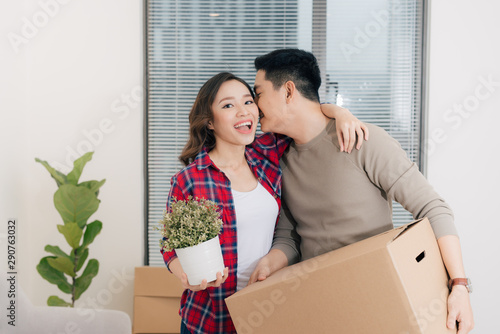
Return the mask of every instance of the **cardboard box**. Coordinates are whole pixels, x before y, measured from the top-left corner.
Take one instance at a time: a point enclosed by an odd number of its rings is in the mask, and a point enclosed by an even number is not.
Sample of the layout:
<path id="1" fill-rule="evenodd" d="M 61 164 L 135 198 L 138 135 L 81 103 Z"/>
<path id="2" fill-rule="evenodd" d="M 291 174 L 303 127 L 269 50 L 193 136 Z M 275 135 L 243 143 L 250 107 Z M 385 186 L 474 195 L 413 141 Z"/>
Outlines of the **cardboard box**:
<path id="1" fill-rule="evenodd" d="M 231 316 L 239 334 L 260 333 L 295 333 L 376 334 L 457 333 L 446 328 L 448 290 L 447 285 L 448 278 L 433 231 L 427 219 L 423 219 L 286 268 L 279 271 L 267 279 L 243 289 L 226 299 Z"/>
<path id="2" fill-rule="evenodd" d="M 134 307 L 133 334 L 154 333 L 179 333 L 180 329 L 181 319 L 178 313 L 180 305 L 180 297 L 184 289 L 178 279 L 165 268 L 159 267 L 137 267 L 135 270 L 134 293 Z"/>
<path id="3" fill-rule="evenodd" d="M 180 302 L 180 298 L 170 298 L 154 297 L 134 296 L 134 333 L 180 333 L 181 318 L 178 314 Z"/>

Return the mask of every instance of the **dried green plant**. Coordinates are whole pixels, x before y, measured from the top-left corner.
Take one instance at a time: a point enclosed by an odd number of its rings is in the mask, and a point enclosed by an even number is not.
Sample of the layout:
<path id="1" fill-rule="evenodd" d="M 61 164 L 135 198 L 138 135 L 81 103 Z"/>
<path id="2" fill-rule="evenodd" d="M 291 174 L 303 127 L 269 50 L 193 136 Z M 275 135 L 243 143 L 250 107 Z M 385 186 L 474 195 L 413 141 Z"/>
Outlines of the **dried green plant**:
<path id="1" fill-rule="evenodd" d="M 194 198 L 190 195 L 187 200 L 178 200 L 173 197 L 169 212 L 165 210 L 162 218 L 158 223 L 157 231 L 158 229 L 163 237 L 160 241 L 160 246 L 163 250 L 168 251 L 175 249 L 194 246 L 211 239 L 217 236 L 220 232 L 223 223 L 220 218 L 221 216 L 218 205 L 212 201 L 200 198 Z"/>

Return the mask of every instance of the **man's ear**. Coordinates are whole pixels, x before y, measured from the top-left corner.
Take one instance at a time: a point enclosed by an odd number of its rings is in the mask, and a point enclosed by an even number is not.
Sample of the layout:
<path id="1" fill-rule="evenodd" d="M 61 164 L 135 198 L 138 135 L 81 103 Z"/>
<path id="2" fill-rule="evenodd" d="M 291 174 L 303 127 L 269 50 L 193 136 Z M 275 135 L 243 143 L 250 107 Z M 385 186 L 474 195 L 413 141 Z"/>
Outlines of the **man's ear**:
<path id="1" fill-rule="evenodd" d="M 284 85 L 286 97 L 286 101 L 287 103 L 291 102 L 292 99 L 296 93 L 296 87 L 293 81 L 287 81 Z"/>

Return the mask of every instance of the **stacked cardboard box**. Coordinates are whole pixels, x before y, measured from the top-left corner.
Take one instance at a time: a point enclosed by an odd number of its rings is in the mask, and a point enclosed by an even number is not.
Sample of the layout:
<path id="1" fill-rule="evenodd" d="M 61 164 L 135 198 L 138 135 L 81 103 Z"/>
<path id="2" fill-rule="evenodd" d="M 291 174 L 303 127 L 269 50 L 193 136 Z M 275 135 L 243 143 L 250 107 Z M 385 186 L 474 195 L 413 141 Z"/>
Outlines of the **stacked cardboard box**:
<path id="1" fill-rule="evenodd" d="M 179 333 L 181 319 L 179 315 L 180 297 L 182 295 L 183 289 L 179 279 L 169 272 L 167 268 L 155 267 L 137 267 L 135 270 L 134 295 L 134 309 L 133 334 L 154 333 Z"/>
<path id="2" fill-rule="evenodd" d="M 283 269 L 262 282 L 258 282 L 238 292 L 226 299 L 230 313 L 239 334 L 264 333 L 322 333 L 353 334 L 363 333 L 378 334 L 457 333 L 446 328 L 447 304 L 448 291 L 447 284 L 448 279 L 434 234 L 428 220 L 424 219 L 384 233 Z"/>

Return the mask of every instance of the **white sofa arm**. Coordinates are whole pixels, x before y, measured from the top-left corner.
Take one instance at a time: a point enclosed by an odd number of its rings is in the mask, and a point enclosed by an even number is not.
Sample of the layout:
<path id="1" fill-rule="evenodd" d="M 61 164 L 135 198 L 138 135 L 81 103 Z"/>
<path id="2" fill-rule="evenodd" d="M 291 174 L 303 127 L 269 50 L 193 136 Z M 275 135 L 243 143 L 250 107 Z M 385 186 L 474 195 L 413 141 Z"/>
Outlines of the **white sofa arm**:
<path id="1" fill-rule="evenodd" d="M 131 334 L 132 331 L 130 318 L 127 313 L 115 310 L 88 310 L 94 313 L 92 319 L 82 315 L 82 309 L 61 307 L 33 307 L 30 317 L 37 330 L 29 333 L 50 334 L 58 333 L 73 334 L 106 334 L 110 333 L 123 334 Z"/>
<path id="2" fill-rule="evenodd" d="M 0 333 L 13 334 L 128 334 L 132 333 L 131 321 L 128 314 L 122 311 L 103 309 L 92 309 L 42 306 L 34 306 L 25 294 L 21 287 L 17 285 L 17 290 L 14 297 L 8 299 L 8 286 L 5 273 L 0 271 L 0 307 L 4 310 L 1 315 L 3 320 L 0 323 Z M 11 312 L 8 308 L 12 302 L 16 303 L 12 306 L 12 320 L 7 316 Z M 15 326 L 8 324 L 10 320 Z"/>
<path id="3" fill-rule="evenodd" d="M 19 334 L 106 334 L 110 333 L 117 334 L 132 334 L 131 320 L 127 313 L 115 310 L 88 310 L 96 313 L 91 319 L 81 314 L 82 309 L 62 307 L 38 307 L 32 306 L 29 308 L 23 308 L 19 313 L 17 318 L 15 327 L 9 326 L 6 333 Z"/>

